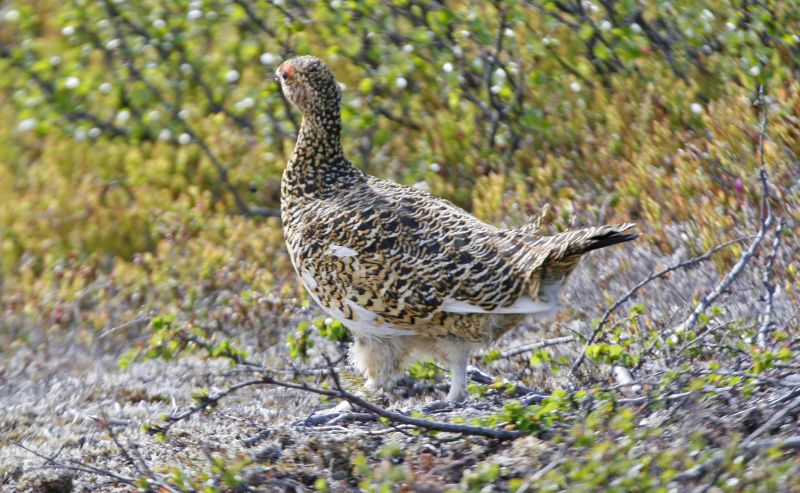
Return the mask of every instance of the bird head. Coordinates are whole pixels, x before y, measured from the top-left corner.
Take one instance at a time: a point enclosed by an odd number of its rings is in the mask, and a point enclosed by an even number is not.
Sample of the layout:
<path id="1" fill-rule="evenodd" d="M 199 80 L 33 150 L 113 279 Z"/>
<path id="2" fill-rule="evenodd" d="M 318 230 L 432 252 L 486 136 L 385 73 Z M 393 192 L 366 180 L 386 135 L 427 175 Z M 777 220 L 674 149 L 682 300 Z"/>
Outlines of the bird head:
<path id="1" fill-rule="evenodd" d="M 317 57 L 309 56 L 301 56 L 284 61 L 276 71 L 276 77 L 280 82 L 285 96 L 306 116 L 319 116 L 338 115 L 341 102 L 341 91 L 332 73 L 325 63 Z"/>

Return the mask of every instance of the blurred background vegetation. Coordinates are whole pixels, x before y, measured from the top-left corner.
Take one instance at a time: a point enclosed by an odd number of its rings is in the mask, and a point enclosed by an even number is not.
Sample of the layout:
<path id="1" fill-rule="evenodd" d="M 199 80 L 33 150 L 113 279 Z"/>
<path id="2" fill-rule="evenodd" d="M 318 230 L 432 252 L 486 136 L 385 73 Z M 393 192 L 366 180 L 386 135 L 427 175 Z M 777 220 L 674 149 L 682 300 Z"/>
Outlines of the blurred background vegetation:
<path id="1" fill-rule="evenodd" d="M 730 238 L 731 228 L 758 215 L 758 108 L 754 106 L 757 85 L 764 85 L 771 114 L 764 152 L 773 186 L 773 207 L 789 210 L 797 233 L 800 86 L 798 82 L 800 2 L 579 0 L 483 2 L 269 1 L 3 1 L 0 16 L 0 294 L 6 315 L 0 324 L 4 334 L 17 334 L 30 322 L 59 330 L 67 326 L 100 329 L 131 318 L 136 310 L 191 311 L 194 317 L 237 317 L 231 301 L 205 303 L 205 293 L 220 292 L 242 304 L 303 299 L 285 258 L 277 213 L 280 173 L 292 149 L 299 116 L 289 107 L 271 76 L 278 63 L 295 54 L 314 54 L 326 60 L 344 86 L 344 148 L 356 165 L 376 175 L 429 189 L 495 224 L 521 225 L 547 203 L 553 205 L 552 226 L 633 219 L 649 234 L 645 238 L 666 253 L 685 243 L 670 236 L 669 223 L 689 224 L 691 254 Z M 117 310 L 91 310 L 115 298 Z"/>
<path id="2" fill-rule="evenodd" d="M 596 390 L 585 412 L 561 389 L 557 407 L 507 406 L 500 422 L 516 425 L 530 413 L 557 412 L 569 425 L 580 462 L 549 462 L 554 472 L 596 491 L 613 484 L 629 490 L 657 488 L 678 473 L 669 468 L 700 463 L 710 445 L 724 451 L 750 424 L 727 423 L 714 442 L 709 434 L 733 408 L 751 405 L 753 388 L 797 370 L 800 191 L 800 1 L 688 0 L 423 1 L 169 0 L 0 1 L 0 357 L 74 341 L 115 355 L 132 346 L 123 363 L 140 353 L 170 358 L 183 348 L 186 332 L 214 341 L 213 357 L 233 338 L 252 354 L 267 354 L 285 364 L 287 333 L 292 357 L 307 357 L 313 326 L 330 339 L 342 339 L 341 327 L 317 320 L 287 258 L 278 215 L 280 173 L 293 148 L 299 120 L 271 76 L 282 60 L 301 53 L 324 58 L 344 87 L 344 149 L 353 162 L 368 173 L 432 191 L 496 225 L 520 226 L 551 204 L 544 228 L 553 231 L 577 225 L 633 220 L 646 234 L 623 253 L 609 252 L 572 283 L 573 300 L 562 312 L 562 321 L 589 320 L 653 269 L 758 231 L 763 217 L 759 165 L 766 165 L 770 208 L 784 221 L 781 242 L 767 234 L 774 265 L 763 252 L 727 302 L 710 307 L 685 344 L 662 337 L 741 256 L 747 244 L 736 244 L 714 256 L 715 265 L 660 286 L 625 313 L 613 315 L 591 359 L 641 370 L 662 381 L 650 391 L 659 397 L 702 391 L 703 413 L 671 409 L 666 424 L 648 428 L 607 389 Z M 527 384 L 560 389 L 574 384 L 603 385 L 614 378 L 563 377 L 574 359 L 539 351 L 520 365 Z M 728 490 L 752 486 L 779 491 L 797 475 L 789 455 Z M 769 349 L 752 344 L 759 324 L 776 326 Z M 776 286 L 774 318 L 758 314 L 771 281 Z M 479 470 L 461 482 L 477 491 L 496 470 Z M 745 468 L 730 455 L 725 475 L 713 480 L 738 480 Z M 644 478 L 628 473 L 645 464 L 663 475 Z M 14 417 L 0 429 L 24 436 Z M 656 446 L 641 452 L 638 440 L 652 439 Z M 774 371 L 772 380 L 743 375 Z"/>

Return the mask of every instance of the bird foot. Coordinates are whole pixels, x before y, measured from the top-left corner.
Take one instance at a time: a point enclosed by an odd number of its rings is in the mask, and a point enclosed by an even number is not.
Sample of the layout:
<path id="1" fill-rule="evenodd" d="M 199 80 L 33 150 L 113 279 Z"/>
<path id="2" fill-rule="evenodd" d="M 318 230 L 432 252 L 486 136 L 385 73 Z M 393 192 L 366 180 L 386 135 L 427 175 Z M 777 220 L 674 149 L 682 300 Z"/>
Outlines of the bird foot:
<path id="1" fill-rule="evenodd" d="M 407 393 L 407 390 L 396 385 L 396 381 L 386 382 L 378 382 L 374 380 L 368 379 L 365 385 L 364 392 L 364 397 L 370 400 L 376 401 L 385 404 L 389 404 L 405 397 Z"/>
<path id="2" fill-rule="evenodd" d="M 446 411 L 457 409 L 462 409 L 466 407 L 466 404 L 463 402 L 458 402 L 450 400 L 437 400 L 424 405 L 421 409 L 423 412 L 428 413 Z"/>
<path id="3" fill-rule="evenodd" d="M 306 418 L 295 422 L 295 425 L 314 426 L 332 421 L 354 410 L 352 404 L 348 401 L 342 401 L 334 407 L 317 411 Z"/>

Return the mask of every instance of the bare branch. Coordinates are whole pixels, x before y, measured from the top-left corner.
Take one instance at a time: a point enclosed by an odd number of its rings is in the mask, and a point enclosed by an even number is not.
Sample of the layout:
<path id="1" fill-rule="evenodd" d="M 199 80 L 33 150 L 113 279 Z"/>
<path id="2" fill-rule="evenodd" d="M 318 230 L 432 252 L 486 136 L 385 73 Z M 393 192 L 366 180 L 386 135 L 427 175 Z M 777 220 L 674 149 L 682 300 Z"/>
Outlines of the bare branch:
<path id="1" fill-rule="evenodd" d="M 789 415 L 794 411 L 800 408 L 800 396 L 797 396 L 785 406 L 776 412 L 765 422 L 758 428 L 751 433 L 743 442 L 743 444 L 748 444 L 753 442 L 754 440 L 780 423 L 780 421 Z"/>
<path id="2" fill-rule="evenodd" d="M 785 439 L 781 439 L 765 440 L 746 444 L 742 443 L 739 448 L 751 452 L 755 452 L 771 448 L 776 448 L 784 450 L 791 450 L 800 448 L 800 436 L 792 436 Z M 674 481 L 682 482 L 695 480 L 700 478 L 721 464 L 725 457 L 724 451 L 720 451 L 707 461 L 683 472 L 674 478 Z"/>
<path id="3" fill-rule="evenodd" d="M 18 442 L 11 442 L 11 444 L 21 448 L 38 457 L 45 460 L 45 467 L 86 473 L 109 478 L 114 482 L 128 485 L 135 488 L 140 486 L 137 478 L 129 477 L 118 474 L 111 471 L 73 460 L 59 460 L 54 456 L 50 456 L 40 453 L 25 446 Z M 178 493 L 182 492 L 165 481 L 155 478 L 147 478 L 149 485 L 156 486 L 162 491 L 170 493 Z"/>
<path id="4" fill-rule="evenodd" d="M 394 422 L 431 430 L 470 435 L 475 435 L 502 440 L 511 440 L 525 435 L 521 431 L 487 428 L 476 426 L 435 421 L 411 417 L 397 412 L 386 410 L 359 397 L 343 389 L 335 371 L 331 369 L 329 373 L 334 383 L 335 389 L 326 389 L 310 385 L 305 382 L 297 383 L 278 380 L 267 374 L 257 379 L 250 380 L 233 385 L 224 390 L 209 396 L 200 397 L 198 403 L 180 414 L 167 416 L 165 425 L 150 425 L 150 431 L 155 433 L 166 432 L 175 423 L 216 405 L 223 398 L 232 394 L 240 389 L 253 386 L 270 385 L 309 392 L 328 397 L 347 401 L 376 415 Z"/>
<path id="5" fill-rule="evenodd" d="M 762 110 L 762 117 L 760 123 L 759 139 L 758 144 L 760 165 L 759 174 L 762 190 L 762 208 L 761 213 L 762 217 L 759 230 L 755 238 L 748 248 L 742 255 L 739 260 L 715 287 L 705 295 L 681 327 L 685 332 L 693 329 L 699 318 L 722 293 L 726 291 L 741 273 L 754 255 L 764 238 L 767 230 L 772 226 L 773 218 L 769 203 L 769 191 L 766 167 L 764 163 L 764 146 L 768 109 L 764 96 L 763 86 L 759 85 L 757 106 Z"/>
<path id="6" fill-rule="evenodd" d="M 654 280 L 665 276 L 674 271 L 686 268 L 690 268 L 698 264 L 711 258 L 711 256 L 719 251 L 732 245 L 753 238 L 751 237 L 740 237 L 723 243 L 712 248 L 701 255 L 693 258 L 682 261 L 674 265 L 653 273 L 643 280 L 638 283 L 624 295 L 616 301 L 605 311 L 572 367 L 570 372 L 575 373 L 583 362 L 585 358 L 585 354 L 589 346 L 593 344 L 600 332 L 607 323 L 611 314 L 624 303 L 628 301 L 642 288 Z"/>
<path id="7" fill-rule="evenodd" d="M 521 354 L 543 348 L 573 342 L 575 341 L 575 337 L 571 336 L 565 336 L 563 337 L 553 338 L 524 345 L 505 351 L 500 354 L 499 358 L 506 359 Z"/>
<path id="8" fill-rule="evenodd" d="M 407 416 L 403 414 L 387 410 L 377 406 L 341 388 L 334 390 L 323 389 L 304 384 L 298 384 L 276 380 L 269 376 L 265 376 L 262 382 L 287 388 L 307 391 L 321 395 L 345 400 L 391 421 L 427 429 L 469 435 L 475 435 L 504 440 L 511 440 L 525 435 L 520 431 L 487 428 L 469 425 L 440 422 Z"/>
<path id="9" fill-rule="evenodd" d="M 246 216 L 260 215 L 265 216 L 278 216 L 280 212 L 268 209 L 255 209 L 246 204 L 239 192 L 228 177 L 228 169 L 191 126 L 179 115 L 180 109 L 166 98 L 160 89 L 147 79 L 135 64 L 135 60 L 129 47 L 122 29 L 122 17 L 114 4 L 109 0 L 103 0 L 103 4 L 111 20 L 116 36 L 120 41 L 119 47 L 125 64 L 133 78 L 144 85 L 147 89 L 182 127 L 184 132 L 190 137 L 191 141 L 199 146 L 201 150 L 211 162 L 217 172 L 219 179 L 223 186 L 232 196 L 239 211 Z"/>
<path id="10" fill-rule="evenodd" d="M 772 319 L 773 309 L 773 300 L 776 287 L 771 280 L 774 263 L 781 243 L 781 239 L 784 222 L 781 217 L 775 231 L 775 235 L 770 253 L 769 253 L 763 274 L 762 282 L 765 290 L 765 296 L 761 324 L 757 336 L 757 345 L 762 348 L 766 347 L 769 335 L 775 328 L 775 323 Z"/>

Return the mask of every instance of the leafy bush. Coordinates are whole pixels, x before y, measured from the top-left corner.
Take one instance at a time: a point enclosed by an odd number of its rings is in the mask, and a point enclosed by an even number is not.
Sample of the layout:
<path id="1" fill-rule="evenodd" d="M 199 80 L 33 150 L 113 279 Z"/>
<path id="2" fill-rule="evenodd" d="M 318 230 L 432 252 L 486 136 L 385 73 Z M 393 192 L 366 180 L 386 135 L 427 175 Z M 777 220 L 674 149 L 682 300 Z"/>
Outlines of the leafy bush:
<path id="1" fill-rule="evenodd" d="M 769 347 L 756 346 L 768 277 L 766 253 L 757 253 L 761 272 L 731 290 L 740 302 L 712 303 L 688 329 L 675 324 L 674 300 L 695 307 L 715 274 L 727 272 L 747 248 L 739 242 L 713 256 L 715 271 L 648 292 L 605 320 L 599 337 L 586 346 L 586 356 L 600 369 L 616 364 L 648 379 L 638 384 L 646 398 L 625 397 L 628 388 L 611 387 L 602 371 L 569 373 L 575 360 L 548 348 L 525 355 L 519 377 L 557 388 L 541 403 L 501 400 L 516 391 L 512 383 L 470 384 L 471 395 L 496 407 L 476 422 L 530 433 L 553 442 L 537 474 L 536 490 L 662 490 L 682 472 L 719 457 L 710 488 L 786 490 L 797 468 L 779 452 L 740 460 L 737 436 L 752 431 L 749 415 L 720 432 L 710 432 L 727 410 L 748 401 L 773 402 L 765 387 L 798 366 L 797 319 L 788 308 L 798 305 L 797 237 L 800 233 L 800 83 L 799 2 L 577 1 L 438 2 L 187 0 L 5 2 L 0 14 L 0 355 L 65 340 L 127 348 L 121 362 L 128 366 L 143 358 L 174 359 L 188 352 L 238 363 L 251 354 L 277 349 L 311 361 L 322 344 L 350 342 L 351 335 L 340 322 L 317 318 L 286 257 L 278 214 L 281 169 L 292 149 L 299 119 L 271 77 L 279 62 L 295 54 L 314 54 L 326 60 L 344 86 L 344 148 L 356 165 L 368 172 L 425 189 L 456 202 L 484 220 L 503 226 L 525 225 L 549 203 L 545 230 L 599 222 L 636 221 L 644 232 L 638 257 L 619 257 L 618 272 L 646 272 L 642 258 L 690 258 L 733 238 L 757 232 L 765 204 L 785 221 L 773 279 L 781 310 Z M 376 492 L 404 486 L 419 472 L 403 462 L 402 449 L 359 444 L 347 449 L 348 486 Z M 185 489 L 238 488 L 250 461 L 237 458 L 233 466 L 214 456 L 209 475 L 169 468 L 173 484 Z M 533 488 L 522 471 L 488 461 L 453 480 L 459 490 Z M 619 292 L 608 269 L 592 265 L 598 300 L 566 306 L 557 322 L 590 319 Z M 307 474 L 306 486 L 332 492 L 340 484 L 324 474 L 327 463 Z M 411 368 L 414 378 L 439 381 L 438 367 L 424 362 Z M 763 162 L 769 174 L 769 196 L 764 204 L 757 171 Z M 484 365 L 513 365 L 497 349 L 484 355 Z M 676 411 L 671 402 L 687 402 L 693 412 Z"/>

